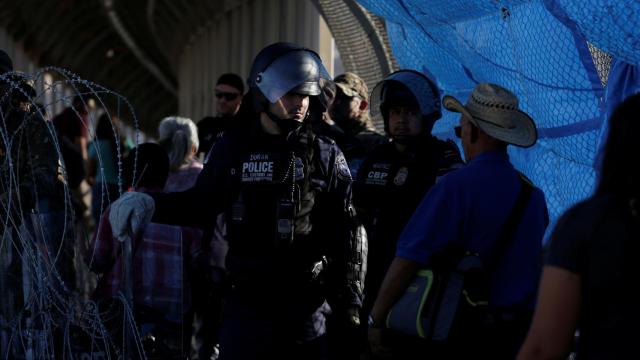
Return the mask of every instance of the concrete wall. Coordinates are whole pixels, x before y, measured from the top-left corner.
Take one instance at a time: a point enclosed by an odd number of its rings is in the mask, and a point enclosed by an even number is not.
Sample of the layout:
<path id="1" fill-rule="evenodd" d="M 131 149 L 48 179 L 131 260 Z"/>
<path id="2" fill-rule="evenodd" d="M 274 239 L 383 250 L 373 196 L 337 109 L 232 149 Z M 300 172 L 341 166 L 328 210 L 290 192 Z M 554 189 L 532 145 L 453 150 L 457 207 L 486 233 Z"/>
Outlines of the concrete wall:
<path id="1" fill-rule="evenodd" d="M 36 64 L 32 61 L 22 49 L 22 45 L 16 42 L 9 36 L 4 28 L 0 28 L 0 49 L 4 50 L 8 55 L 12 58 L 15 70 L 22 71 L 28 73 L 34 72 L 37 68 Z"/>
<path id="2" fill-rule="evenodd" d="M 33 85 L 38 94 L 42 94 L 44 96 L 36 101 L 47 105 L 47 111 L 51 117 L 61 112 L 67 106 L 70 101 L 66 101 L 67 98 L 72 98 L 72 90 L 60 83 L 55 84 L 55 89 L 50 88 L 50 85 L 54 83 L 53 75 L 46 73 L 39 73 L 40 69 L 24 50 L 22 44 L 14 40 L 8 34 L 4 28 L 0 28 L 0 49 L 3 49 L 11 58 L 13 62 L 14 70 L 23 72 L 29 75 L 32 79 L 37 80 Z"/>
<path id="3" fill-rule="evenodd" d="M 238 2 L 191 37 L 180 56 L 178 72 L 179 92 L 179 115 L 190 117 L 196 122 L 206 115 L 215 115 L 214 96 L 213 89 L 218 76 L 226 72 L 234 72 L 246 79 L 253 59 L 259 50 L 269 44 L 280 41 L 294 42 L 318 51 L 329 72 L 332 73 L 335 48 L 332 44 L 331 32 L 310 0 L 246 0 Z"/>

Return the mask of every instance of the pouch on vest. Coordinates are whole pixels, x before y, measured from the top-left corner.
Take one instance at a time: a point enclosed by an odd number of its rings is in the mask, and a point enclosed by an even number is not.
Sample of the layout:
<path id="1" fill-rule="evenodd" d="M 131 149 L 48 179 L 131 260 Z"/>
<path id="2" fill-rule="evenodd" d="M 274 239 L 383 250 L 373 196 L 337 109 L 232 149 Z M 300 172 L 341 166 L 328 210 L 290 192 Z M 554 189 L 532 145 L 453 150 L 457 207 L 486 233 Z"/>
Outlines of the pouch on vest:
<path id="1" fill-rule="evenodd" d="M 466 290 L 466 284 L 473 278 L 472 282 L 478 281 L 475 276 L 468 275 L 482 272 L 482 263 L 476 255 L 466 255 L 458 263 L 455 269 L 451 271 L 440 271 L 432 268 L 419 270 L 405 292 L 388 313 L 386 321 L 386 327 L 406 334 L 437 341 L 448 340 L 455 324 L 463 325 L 467 321 L 459 317 L 463 314 L 486 311 L 486 298 L 480 301 Z M 471 310 L 460 311 L 461 307 L 471 307 Z"/>
<path id="2" fill-rule="evenodd" d="M 294 232 L 294 220 L 296 209 L 296 205 L 293 201 L 286 199 L 281 199 L 278 203 L 277 207 L 276 230 L 276 248 L 291 244 L 293 240 Z"/>
<path id="3" fill-rule="evenodd" d="M 244 221 L 246 214 L 246 208 L 243 200 L 242 193 L 241 193 L 236 201 L 231 205 L 231 211 L 229 215 L 229 219 L 231 223 L 236 224 L 240 224 Z"/>

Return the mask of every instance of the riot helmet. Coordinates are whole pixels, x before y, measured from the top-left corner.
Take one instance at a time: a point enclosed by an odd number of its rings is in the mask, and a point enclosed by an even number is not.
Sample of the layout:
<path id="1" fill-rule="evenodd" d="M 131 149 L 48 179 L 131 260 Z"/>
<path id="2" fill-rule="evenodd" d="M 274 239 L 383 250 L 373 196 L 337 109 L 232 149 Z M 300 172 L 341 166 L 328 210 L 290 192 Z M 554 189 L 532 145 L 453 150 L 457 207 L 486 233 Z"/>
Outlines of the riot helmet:
<path id="1" fill-rule="evenodd" d="M 371 117 L 381 117 L 382 115 L 385 131 L 389 135 L 389 108 L 396 106 L 417 108 L 421 114 L 425 131 L 430 133 L 436 120 L 442 117 L 441 108 L 440 92 L 434 81 L 425 75 L 417 71 L 411 70 L 399 70 L 389 75 L 375 86 L 371 94 L 370 101 Z"/>
<path id="2" fill-rule="evenodd" d="M 316 52 L 292 43 L 281 42 L 267 46 L 258 53 L 251 67 L 248 83 L 252 97 L 255 112 L 264 112 L 282 128 L 287 120 L 279 119 L 269 111 L 269 103 L 275 103 L 282 97 L 288 93 L 294 93 L 309 96 L 311 101 L 310 109 L 318 109 L 323 112 L 328 105 L 331 97 L 335 92 L 333 83 L 320 58 Z"/>

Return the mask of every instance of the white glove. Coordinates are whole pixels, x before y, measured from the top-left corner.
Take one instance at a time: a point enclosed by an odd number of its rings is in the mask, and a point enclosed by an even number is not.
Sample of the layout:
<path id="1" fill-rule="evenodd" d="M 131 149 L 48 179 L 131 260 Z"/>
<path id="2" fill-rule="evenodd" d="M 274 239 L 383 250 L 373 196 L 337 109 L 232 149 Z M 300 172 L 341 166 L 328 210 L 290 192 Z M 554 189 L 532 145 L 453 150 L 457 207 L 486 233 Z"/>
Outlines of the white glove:
<path id="1" fill-rule="evenodd" d="M 147 194 L 139 192 L 126 192 L 119 199 L 112 203 L 110 209 L 109 220 L 112 230 L 113 236 L 120 241 L 123 242 L 132 235 L 137 233 L 143 229 L 150 222 L 155 209 L 155 204 L 153 199 Z"/>

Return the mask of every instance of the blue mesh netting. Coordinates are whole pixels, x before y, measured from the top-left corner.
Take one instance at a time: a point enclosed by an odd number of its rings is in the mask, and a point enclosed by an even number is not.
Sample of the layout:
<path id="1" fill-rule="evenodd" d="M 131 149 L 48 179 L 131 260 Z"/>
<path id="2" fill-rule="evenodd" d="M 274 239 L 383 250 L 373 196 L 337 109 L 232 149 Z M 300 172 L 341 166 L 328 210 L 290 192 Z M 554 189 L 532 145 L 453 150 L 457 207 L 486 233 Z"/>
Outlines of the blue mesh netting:
<path id="1" fill-rule="evenodd" d="M 522 108 L 534 118 L 539 130 L 539 142 L 531 149 L 510 148 L 510 155 L 515 165 L 545 191 L 552 222 L 568 207 L 591 193 L 595 185 L 596 173 L 593 166 L 601 134 L 606 105 L 604 89 L 586 40 L 613 55 L 635 64 L 640 63 L 640 3 L 636 0 L 542 0 L 536 1 L 514 0 L 452 0 L 446 1 L 424 0 L 359 0 L 360 4 L 385 20 L 393 52 L 402 68 L 414 69 L 434 74 L 444 94 L 456 96 L 464 102 L 478 82 L 493 82 L 509 88 L 519 96 Z M 453 127 L 458 121 L 458 115 L 448 113 L 436 125 L 434 132 L 438 137 L 453 138 Z M 622 74 L 621 78 L 629 78 L 630 74 Z M 613 98 L 609 92 L 606 99 Z"/>
<path id="2" fill-rule="evenodd" d="M 640 2 L 636 0 L 555 0 L 549 1 L 549 7 L 562 17 L 562 21 L 569 26 L 573 26 L 590 42 L 599 48 L 630 64 L 640 65 Z"/>

